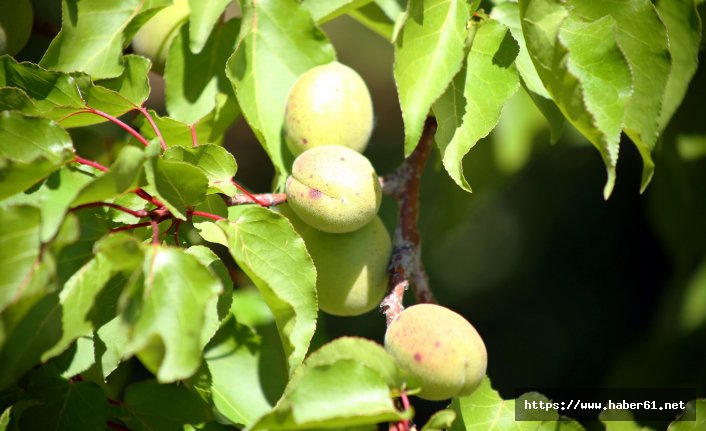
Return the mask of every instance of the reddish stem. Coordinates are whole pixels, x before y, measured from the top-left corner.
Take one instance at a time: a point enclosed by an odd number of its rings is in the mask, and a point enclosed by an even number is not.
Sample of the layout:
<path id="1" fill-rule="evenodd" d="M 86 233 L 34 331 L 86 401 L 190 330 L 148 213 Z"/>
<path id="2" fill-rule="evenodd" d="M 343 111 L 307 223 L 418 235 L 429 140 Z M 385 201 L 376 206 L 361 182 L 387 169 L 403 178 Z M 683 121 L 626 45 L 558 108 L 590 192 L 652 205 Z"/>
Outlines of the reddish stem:
<path id="1" fill-rule="evenodd" d="M 198 120 L 197 122 L 191 125 L 190 124 L 190 129 L 192 141 L 192 146 L 194 147 L 198 147 L 198 140 L 196 131 L 196 127 L 198 123 Z"/>
<path id="2" fill-rule="evenodd" d="M 90 166 L 102 171 L 106 172 L 110 170 L 106 167 L 97 162 L 86 159 L 76 155 L 74 161 L 80 164 Z"/>
<path id="3" fill-rule="evenodd" d="M 178 247 L 180 243 L 179 240 L 179 229 L 181 222 L 181 220 L 177 219 L 175 221 L 174 228 L 174 232 L 173 234 L 176 247 L 177 245 Z"/>
<path id="4" fill-rule="evenodd" d="M 62 118 L 62 120 L 81 113 L 89 113 L 100 116 L 116 124 L 124 130 L 133 136 L 141 142 L 144 146 L 148 146 L 149 142 L 140 134 L 131 127 L 122 121 L 115 117 L 102 111 L 93 108 L 87 107 L 86 109 L 75 112 L 66 117 Z"/>
<path id="5" fill-rule="evenodd" d="M 146 217 L 149 215 L 147 211 L 143 210 L 133 210 L 129 208 L 119 205 L 111 203 L 105 202 L 93 202 L 77 206 L 71 209 L 71 211 L 76 211 L 85 208 L 106 206 L 129 214 L 135 217 L 140 218 Z"/>
<path id="6" fill-rule="evenodd" d="M 166 143 L 159 129 L 151 116 L 148 111 L 143 105 L 138 108 L 143 115 L 144 115 L 151 126 L 156 135 L 159 139 L 162 150 L 166 151 L 167 147 Z"/>
<path id="7" fill-rule="evenodd" d="M 266 203 L 267 202 L 260 201 L 257 197 L 235 181 L 236 180 L 231 180 L 233 184 L 237 188 L 256 203 L 264 207 L 268 207 L 271 206 Z"/>
<path id="8" fill-rule="evenodd" d="M 275 206 L 286 202 L 287 198 L 286 193 L 270 193 L 266 194 L 256 194 L 254 195 L 240 194 L 230 197 L 223 197 L 228 206 L 233 206 L 247 204 L 258 204 L 267 207 Z"/>
<path id="9" fill-rule="evenodd" d="M 422 135 L 419 143 L 413 152 L 395 173 L 385 178 L 382 182 L 385 193 L 392 195 L 399 202 L 399 224 L 394 235 L 393 249 L 389 267 L 390 275 L 389 293 L 380 303 L 389 326 L 404 309 L 403 302 L 404 292 L 410 284 L 410 279 L 414 282 L 413 287 L 417 302 L 433 303 L 435 300 L 428 286 L 421 261 L 420 235 L 417 226 L 421 180 L 422 174 L 433 145 L 433 140 L 437 125 L 434 118 L 429 117 L 426 121 Z"/>
<path id="10" fill-rule="evenodd" d="M 128 225 L 127 225 L 112 229 L 110 232 L 113 233 L 130 230 L 136 229 L 142 227 L 150 226 L 152 222 L 148 221 L 149 222 L 144 222 Z"/>
<path id="11" fill-rule="evenodd" d="M 138 195 L 138 196 L 147 201 L 158 207 L 162 207 L 163 205 L 160 201 L 155 198 L 141 188 L 139 188 L 133 191 Z"/>
<path id="12" fill-rule="evenodd" d="M 150 222 L 150 223 L 152 230 L 152 243 L 153 245 L 157 245 L 160 243 L 159 238 L 159 228 L 158 224 L 159 224 L 158 220 L 153 218 Z"/>
<path id="13" fill-rule="evenodd" d="M 206 212 L 193 210 L 193 211 L 188 212 L 193 216 L 199 216 L 211 219 L 216 221 L 225 220 L 225 218 L 217 215 Z"/>

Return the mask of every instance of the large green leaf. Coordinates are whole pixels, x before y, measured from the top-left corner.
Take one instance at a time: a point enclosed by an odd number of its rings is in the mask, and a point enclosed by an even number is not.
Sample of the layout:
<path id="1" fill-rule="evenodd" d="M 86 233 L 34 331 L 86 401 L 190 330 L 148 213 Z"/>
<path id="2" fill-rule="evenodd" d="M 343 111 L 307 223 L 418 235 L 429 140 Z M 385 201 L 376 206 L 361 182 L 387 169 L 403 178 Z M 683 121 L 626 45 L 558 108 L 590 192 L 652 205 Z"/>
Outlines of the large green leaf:
<path id="1" fill-rule="evenodd" d="M 469 9 L 463 0 L 410 0 L 407 7 L 407 19 L 396 41 L 395 48 L 394 74 L 404 121 L 405 133 L 405 154 L 409 155 L 416 147 L 420 138 L 425 120 L 433 103 L 442 95 L 450 82 L 462 66 L 466 36 L 466 24 L 469 18 Z"/>
<path id="2" fill-rule="evenodd" d="M 230 4 L 231 0 L 213 0 L 209 1 L 195 0 L 189 0 L 190 17 L 189 24 L 189 43 L 190 51 L 198 55 L 204 48 L 214 27 L 228 5 Z"/>
<path id="3" fill-rule="evenodd" d="M 17 112 L 5 111 L 0 113 L 0 157 L 23 163 L 31 163 L 40 158 L 45 159 L 58 167 L 73 158 L 73 148 L 69 134 L 55 123 L 44 119 L 27 117 Z"/>
<path id="4" fill-rule="evenodd" d="M 137 147 L 129 146 L 125 146 L 120 152 L 114 163 L 111 166 L 109 171 L 99 176 L 85 186 L 76 198 L 73 205 L 77 206 L 82 204 L 110 199 L 134 189 L 137 187 L 137 182 L 142 172 L 142 167 L 145 159 L 143 151 Z"/>
<path id="5" fill-rule="evenodd" d="M 202 338 L 207 320 L 206 315 L 210 304 L 223 290 L 222 282 L 195 257 L 178 248 L 155 246 L 146 246 L 143 266 L 144 287 L 136 292 L 142 305 L 140 313 L 131 324 L 132 330 L 131 340 L 125 348 L 124 355 L 137 352 L 156 341 L 162 344 L 163 351 L 157 375 L 158 380 L 162 382 L 170 382 L 190 377 L 198 368 L 201 361 L 201 351 L 205 343 Z"/>
<path id="6" fill-rule="evenodd" d="M 149 93 L 147 74 L 148 64 L 145 59 L 137 56 L 126 56 L 123 73 L 116 78 L 100 81 L 101 86 L 94 84 L 89 76 L 81 73 L 70 74 L 46 70 L 31 63 L 19 63 L 10 56 L 0 56 L 0 87 L 4 87 L 0 93 L 0 109 L 16 109 L 30 115 L 38 115 L 55 120 L 61 120 L 62 127 L 76 127 L 103 122 L 107 120 L 96 115 L 85 114 L 68 117 L 90 106 L 114 116 L 119 116 L 133 109 L 144 101 Z"/>
<path id="7" fill-rule="evenodd" d="M 208 179 L 210 193 L 222 193 L 233 196 L 237 190 L 231 181 L 235 175 L 237 169 L 237 165 L 233 155 L 224 148 L 213 144 L 208 144 L 192 148 L 188 148 L 177 146 L 169 148 L 164 154 L 164 158 L 168 160 L 175 160 L 187 162 L 200 168 Z"/>
<path id="8" fill-rule="evenodd" d="M 665 91 L 660 120 L 660 128 L 664 129 L 685 96 L 690 81 L 697 69 L 699 49 L 701 41 L 702 25 L 694 0 L 658 0 L 657 9 L 662 20 L 667 28 L 669 40 L 669 48 L 672 58 L 672 65 Z"/>
<path id="9" fill-rule="evenodd" d="M 458 127 L 450 140 L 446 140 L 449 134 L 443 132 L 436 140 L 441 152 L 444 166 L 449 174 L 460 187 L 467 191 L 471 190 L 463 174 L 463 158 L 478 141 L 489 134 L 498 122 L 503 105 L 516 91 L 519 85 L 518 75 L 514 63 L 518 48 L 507 27 L 494 20 L 488 20 L 480 25 L 475 34 L 465 69 L 466 74 L 464 83 L 463 96 L 465 100 L 465 112 Z M 444 109 L 449 112 L 455 112 L 458 101 L 455 95 L 456 87 L 454 83 L 449 90 L 453 95 L 444 97 L 439 103 L 452 103 L 453 107 Z"/>
<path id="10" fill-rule="evenodd" d="M 636 145 L 643 159 L 642 190 L 650 183 L 654 170 L 654 164 L 650 155 L 660 132 L 659 123 L 665 91 L 670 73 L 671 61 L 667 31 L 654 6 L 650 0 L 598 0 L 590 2 L 571 0 L 566 3 L 571 10 L 571 16 L 591 20 L 597 20 L 610 15 L 615 21 L 617 28 L 617 40 L 620 49 L 629 65 L 632 78 L 632 93 L 626 104 L 622 128 Z"/>
<path id="11" fill-rule="evenodd" d="M 191 164 L 179 161 L 167 160 L 158 157 L 145 162 L 145 169 L 148 182 L 158 198 L 171 212 L 176 217 L 183 220 L 187 219 L 187 209 L 204 201 L 208 187 L 208 179 L 202 170 Z"/>
<path id="12" fill-rule="evenodd" d="M 307 367 L 296 381 L 290 382 L 282 398 L 272 411 L 256 421 L 248 430 L 292 430 L 309 429 L 317 427 L 338 429 L 360 425 L 399 421 L 410 416 L 411 411 L 404 414 L 397 411 L 393 403 L 387 383 L 376 371 L 353 359 L 341 359 L 329 364 Z"/>
<path id="13" fill-rule="evenodd" d="M 124 407 L 130 417 L 125 419 L 131 430 L 141 431 L 172 430 L 181 429 L 186 424 L 200 424 L 212 418 L 208 406 L 197 396 L 184 387 L 174 384 L 167 385 L 159 384 L 153 380 L 147 380 L 129 386 L 125 392 Z"/>
<path id="14" fill-rule="evenodd" d="M 281 215 L 264 208 L 252 206 L 230 207 L 228 220 L 215 223 L 207 222 L 196 224 L 203 238 L 209 241 L 225 245 L 235 260 L 259 289 L 274 315 L 282 341 L 289 368 L 291 372 L 302 362 L 316 327 L 317 307 L 315 286 L 316 282 L 316 272 L 312 261 L 306 250 L 303 240 L 298 236 L 289 222 Z"/>
<path id="15" fill-rule="evenodd" d="M 276 170 L 281 176 L 280 186 L 289 170 L 289 164 L 286 160 L 281 131 L 283 123 L 287 97 L 290 87 L 300 75 L 315 66 L 333 61 L 336 57 L 333 48 L 325 36 L 316 26 L 307 10 L 294 0 L 261 0 L 256 2 L 252 0 L 245 2 L 239 42 L 237 48 L 227 65 L 227 74 L 235 89 L 239 103 L 246 119 L 273 162 Z"/>
<path id="16" fill-rule="evenodd" d="M 166 107 L 171 117 L 180 121 L 190 124 L 194 123 L 207 114 L 216 106 L 216 93 L 232 95 L 232 88 L 226 77 L 223 66 L 234 49 L 239 29 L 239 21 L 234 19 L 222 24 L 217 25 L 200 53 L 192 54 L 189 43 L 190 26 L 183 26 L 170 45 L 169 54 L 165 70 Z"/>
<path id="17" fill-rule="evenodd" d="M 40 250 L 40 213 L 38 208 L 32 206 L 20 205 L 0 208 L 0 311 L 21 297 L 26 286 L 32 277 L 38 263 Z"/>
<path id="18" fill-rule="evenodd" d="M 608 178 L 604 190 L 604 196 L 608 198 L 614 186 L 619 142 L 626 106 L 632 91 L 632 79 L 630 69 L 617 40 L 617 26 L 615 20 L 607 15 L 596 21 L 588 22 L 571 17 L 565 5 L 556 0 L 521 0 L 520 5 L 520 15 L 528 51 L 538 73 L 550 95 L 567 119 L 599 150 L 606 166 Z"/>
<path id="19" fill-rule="evenodd" d="M 123 33 L 130 22 L 136 15 L 149 9 L 159 2 L 148 0 L 125 0 L 118 2 L 107 2 L 103 0 L 63 0 L 62 29 L 50 45 L 40 63 L 43 67 L 64 72 L 83 71 L 96 78 L 113 78 L 123 73 Z"/>

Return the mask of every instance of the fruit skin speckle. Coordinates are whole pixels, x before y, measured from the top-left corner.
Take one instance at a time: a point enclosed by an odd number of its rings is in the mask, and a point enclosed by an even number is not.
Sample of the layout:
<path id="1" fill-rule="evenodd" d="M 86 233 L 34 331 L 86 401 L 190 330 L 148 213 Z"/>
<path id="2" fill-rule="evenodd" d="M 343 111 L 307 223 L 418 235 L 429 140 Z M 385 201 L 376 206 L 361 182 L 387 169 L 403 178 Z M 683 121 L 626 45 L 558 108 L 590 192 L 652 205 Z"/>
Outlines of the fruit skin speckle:
<path id="1" fill-rule="evenodd" d="M 487 364 L 487 353 L 484 343 L 475 329 L 464 317 L 447 308 L 433 304 L 419 304 L 406 308 L 389 327 L 385 337 L 385 348 L 396 360 L 401 368 L 410 375 L 410 380 L 421 385 L 421 391 L 417 396 L 429 400 L 441 400 L 470 394 L 480 383 L 485 375 Z"/>
<path id="2" fill-rule="evenodd" d="M 288 148 L 296 156 L 310 148 L 325 145 L 342 145 L 361 153 L 365 150 L 371 135 L 374 121 L 372 101 L 368 88 L 358 73 L 349 67 L 337 62 L 333 62 L 312 68 L 299 77 L 290 90 L 285 111 L 284 134 Z"/>

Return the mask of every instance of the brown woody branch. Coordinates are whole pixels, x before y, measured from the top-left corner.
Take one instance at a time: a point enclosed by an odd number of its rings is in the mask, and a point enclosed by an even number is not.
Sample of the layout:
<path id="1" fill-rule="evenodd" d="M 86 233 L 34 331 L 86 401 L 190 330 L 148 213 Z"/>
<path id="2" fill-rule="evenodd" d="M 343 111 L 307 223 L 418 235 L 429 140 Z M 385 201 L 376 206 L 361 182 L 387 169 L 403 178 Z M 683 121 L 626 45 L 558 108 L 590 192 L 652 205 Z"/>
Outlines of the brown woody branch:
<path id="1" fill-rule="evenodd" d="M 389 266 L 390 280 L 388 293 L 381 303 L 382 310 L 386 317 L 388 327 L 404 309 L 403 302 L 404 291 L 411 285 L 417 301 L 421 303 L 436 303 L 428 284 L 428 280 L 421 261 L 421 239 L 417 226 L 421 177 L 433 145 L 434 136 L 437 126 L 435 118 L 428 117 L 425 123 L 421 138 L 419 143 L 414 151 L 395 172 L 384 177 L 382 181 L 383 193 L 390 195 L 398 201 L 399 209 L 399 224 L 395 231 L 393 242 L 393 248 Z"/>

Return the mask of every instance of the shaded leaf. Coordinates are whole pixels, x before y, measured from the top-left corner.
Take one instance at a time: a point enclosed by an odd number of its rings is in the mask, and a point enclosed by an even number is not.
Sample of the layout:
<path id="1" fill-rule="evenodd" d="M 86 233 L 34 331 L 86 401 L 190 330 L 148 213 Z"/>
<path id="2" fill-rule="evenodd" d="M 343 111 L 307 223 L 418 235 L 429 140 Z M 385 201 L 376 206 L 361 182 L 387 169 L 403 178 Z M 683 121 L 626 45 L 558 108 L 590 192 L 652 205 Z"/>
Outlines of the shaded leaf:
<path id="1" fill-rule="evenodd" d="M 237 190 L 232 181 L 237 169 L 237 165 L 234 156 L 224 148 L 213 144 L 207 144 L 192 148 L 178 147 L 180 146 L 170 148 L 164 153 L 164 158 L 168 160 L 175 160 L 187 162 L 201 169 L 208 179 L 209 187 L 209 193 L 223 193 L 231 196 L 236 194 Z"/>
<path id="2" fill-rule="evenodd" d="M 196 54 L 192 53 L 189 44 L 189 26 L 183 26 L 170 45 L 169 54 L 164 76 L 165 80 L 166 104 L 170 117 L 189 124 L 193 124 L 216 107 L 216 94 L 220 93 L 232 96 L 232 88 L 226 77 L 223 67 L 234 48 L 240 25 L 238 20 L 234 19 L 222 24 L 217 25 L 200 53 Z"/>
<path id="3" fill-rule="evenodd" d="M 126 146 L 121 149 L 114 163 L 110 166 L 109 171 L 99 176 L 85 186 L 83 188 L 72 204 L 76 206 L 90 202 L 95 202 L 113 198 L 136 188 L 139 179 L 142 172 L 142 167 L 145 158 L 142 150 L 136 147 L 130 146 Z"/>
<path id="4" fill-rule="evenodd" d="M 173 384 L 167 385 L 160 384 L 153 380 L 148 380 L 128 386 L 125 392 L 124 406 L 130 417 L 126 420 L 130 429 L 151 431 L 180 429 L 185 424 L 198 424 L 208 421 L 211 417 L 209 406 L 204 403 L 199 397 L 184 387 Z"/>
<path id="5" fill-rule="evenodd" d="M 668 431 L 696 431 L 706 426 L 706 400 L 700 399 L 701 400 L 690 401 L 687 405 L 684 413 L 682 417 L 676 421 L 671 423 L 668 428 Z M 683 418 L 692 418 L 695 420 L 679 420 Z"/>
<path id="6" fill-rule="evenodd" d="M 336 60 L 334 50 L 324 34 L 317 28 L 307 10 L 294 0 L 263 0 L 245 2 L 238 46 L 228 62 L 226 72 L 234 87 L 244 116 L 270 157 L 280 178 L 281 187 L 289 169 L 289 163 L 285 161 L 285 152 L 281 133 L 287 96 L 291 86 L 300 75 L 315 66 Z M 297 28 L 298 32 L 290 32 L 290 28 Z"/>
<path id="7" fill-rule="evenodd" d="M 469 12 L 464 0 L 410 0 L 407 7 L 408 16 L 395 44 L 394 74 L 404 121 L 405 133 L 405 155 L 409 155 L 416 147 L 420 138 L 424 122 L 432 105 L 443 93 L 462 65 L 466 35 L 466 23 L 469 18 Z"/>
<path id="8" fill-rule="evenodd" d="M 22 296 L 39 260 L 40 244 L 40 213 L 38 208 L 25 205 L 3 207 L 0 214 L 0 311 Z"/>
<path id="9" fill-rule="evenodd" d="M 148 182 L 154 190 L 157 197 L 170 211 L 176 217 L 183 220 L 187 219 L 186 210 L 204 201 L 208 187 L 208 179 L 201 169 L 186 162 L 167 160 L 157 157 L 144 163 Z"/>
<path id="10" fill-rule="evenodd" d="M 259 289 L 275 318 L 287 359 L 290 373 L 302 362 L 316 327 L 317 307 L 315 286 L 316 282 L 316 272 L 312 261 L 306 250 L 303 240 L 298 236 L 289 222 L 282 216 L 267 209 L 253 206 L 230 207 L 228 221 L 198 223 L 196 226 L 205 240 L 225 245 L 238 264 Z"/>
<path id="11" fill-rule="evenodd" d="M 392 42 L 393 38 L 395 25 L 395 19 L 399 14 L 394 15 L 395 17 L 390 17 L 380 5 L 379 2 L 371 2 L 364 5 L 359 8 L 348 11 L 348 15 L 350 16 L 371 30 L 377 33 L 387 40 Z M 401 15 L 402 11 L 400 8 L 399 12 Z M 392 3 L 398 4 L 393 0 Z"/>

